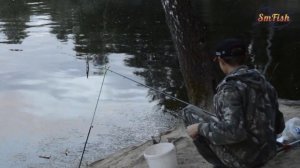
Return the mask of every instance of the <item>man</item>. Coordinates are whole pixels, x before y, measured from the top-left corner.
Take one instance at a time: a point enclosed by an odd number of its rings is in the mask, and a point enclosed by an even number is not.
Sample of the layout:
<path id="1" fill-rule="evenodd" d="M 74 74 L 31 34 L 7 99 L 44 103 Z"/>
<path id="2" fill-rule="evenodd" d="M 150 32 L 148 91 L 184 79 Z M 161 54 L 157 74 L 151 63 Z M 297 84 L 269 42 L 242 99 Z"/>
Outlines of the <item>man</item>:
<path id="1" fill-rule="evenodd" d="M 284 128 L 284 122 L 282 113 L 278 109 L 277 94 L 275 90 L 262 74 L 254 69 L 250 69 L 244 65 L 246 60 L 246 47 L 239 39 L 228 39 L 223 41 L 219 44 L 215 55 L 215 59 L 218 63 L 221 69 L 226 75 L 222 82 L 217 87 L 217 92 L 214 97 L 214 110 L 216 117 L 211 116 L 204 112 L 196 106 L 189 106 L 183 109 L 185 119 L 189 136 L 193 139 L 196 146 L 199 152 L 205 159 L 216 167 L 231 167 L 235 168 L 252 167 L 259 167 L 263 165 L 276 154 L 276 134 L 281 133 Z"/>

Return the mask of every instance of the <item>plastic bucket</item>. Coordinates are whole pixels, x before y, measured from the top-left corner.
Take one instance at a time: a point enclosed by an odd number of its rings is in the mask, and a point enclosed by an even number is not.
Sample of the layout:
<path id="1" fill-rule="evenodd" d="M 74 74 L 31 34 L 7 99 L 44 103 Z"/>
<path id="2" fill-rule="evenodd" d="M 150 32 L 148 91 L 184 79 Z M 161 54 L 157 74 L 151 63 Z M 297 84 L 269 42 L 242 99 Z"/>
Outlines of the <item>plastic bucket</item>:
<path id="1" fill-rule="evenodd" d="M 145 150 L 144 155 L 145 158 L 149 167 L 150 168 L 178 168 L 178 166 L 176 156 L 175 146 L 171 143 L 160 143 L 149 147 Z"/>

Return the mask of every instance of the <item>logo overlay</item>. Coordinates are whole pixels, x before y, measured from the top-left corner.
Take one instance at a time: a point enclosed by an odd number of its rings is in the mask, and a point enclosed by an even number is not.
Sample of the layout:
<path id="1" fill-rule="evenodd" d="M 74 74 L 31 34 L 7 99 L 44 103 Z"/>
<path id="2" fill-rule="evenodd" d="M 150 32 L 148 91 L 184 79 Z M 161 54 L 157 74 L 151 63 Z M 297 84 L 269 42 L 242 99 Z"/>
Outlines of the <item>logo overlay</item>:
<path id="1" fill-rule="evenodd" d="M 274 13 L 270 15 L 265 15 L 264 13 L 260 13 L 258 16 L 257 21 L 260 22 L 286 22 L 284 23 L 290 22 L 290 16 L 287 14 Z"/>

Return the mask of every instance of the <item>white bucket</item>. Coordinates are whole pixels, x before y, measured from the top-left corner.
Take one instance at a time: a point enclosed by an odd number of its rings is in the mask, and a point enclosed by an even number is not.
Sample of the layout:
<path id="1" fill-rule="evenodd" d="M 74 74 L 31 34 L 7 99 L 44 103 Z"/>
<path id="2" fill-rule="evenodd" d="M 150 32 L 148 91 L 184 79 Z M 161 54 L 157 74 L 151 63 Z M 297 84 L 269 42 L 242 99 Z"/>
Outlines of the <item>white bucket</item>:
<path id="1" fill-rule="evenodd" d="M 171 143 L 160 143 L 149 147 L 145 150 L 144 155 L 148 164 L 149 168 L 178 168 L 178 166 L 176 156 L 175 146 Z"/>

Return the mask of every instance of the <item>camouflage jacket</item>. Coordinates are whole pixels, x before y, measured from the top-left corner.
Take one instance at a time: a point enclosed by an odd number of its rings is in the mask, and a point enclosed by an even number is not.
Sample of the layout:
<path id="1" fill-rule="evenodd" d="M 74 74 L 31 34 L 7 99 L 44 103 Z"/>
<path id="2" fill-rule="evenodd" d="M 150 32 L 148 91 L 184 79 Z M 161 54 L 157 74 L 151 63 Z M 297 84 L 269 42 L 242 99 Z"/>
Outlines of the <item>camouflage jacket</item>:
<path id="1" fill-rule="evenodd" d="M 203 113 L 203 122 L 200 122 L 198 133 L 207 138 L 211 144 L 210 146 L 224 164 L 229 167 L 257 167 L 265 163 L 276 154 L 276 132 L 281 132 L 284 126 L 284 120 L 281 119 L 280 128 L 276 128 L 275 123 L 276 117 L 283 117 L 282 116 L 278 109 L 277 94 L 275 90 L 267 80 L 257 70 L 249 69 L 245 66 L 241 66 L 226 76 L 218 86 L 216 95 L 214 97 L 214 109 L 217 117 L 217 119 L 209 117 Z"/>

